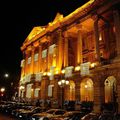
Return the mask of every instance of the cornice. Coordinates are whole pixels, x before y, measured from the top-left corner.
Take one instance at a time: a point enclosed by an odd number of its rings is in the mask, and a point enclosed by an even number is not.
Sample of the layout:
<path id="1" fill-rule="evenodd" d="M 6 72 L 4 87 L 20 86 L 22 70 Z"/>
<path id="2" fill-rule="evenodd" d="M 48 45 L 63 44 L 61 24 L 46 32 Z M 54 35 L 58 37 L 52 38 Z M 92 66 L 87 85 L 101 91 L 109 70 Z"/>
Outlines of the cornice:
<path id="1" fill-rule="evenodd" d="M 59 29 L 59 28 L 64 30 L 61 31 L 63 31 L 70 25 L 76 23 L 76 22 L 81 20 L 82 19 L 83 19 L 91 14 L 92 17 L 96 12 L 98 10 L 99 12 L 99 8 L 102 7 L 102 4 L 104 8 L 105 5 L 104 4 L 110 1 L 111 2 L 113 1 L 113 3 L 112 2 L 111 5 L 112 7 L 112 4 L 115 4 L 118 2 L 114 2 L 113 0 L 89 0 L 87 3 L 77 9 L 67 16 L 62 18 L 63 19 L 56 21 L 52 21 L 54 22 L 50 23 L 47 25 L 46 26 L 45 30 L 44 30 L 35 36 L 30 40 L 26 40 L 28 39 L 27 37 L 21 48 L 21 50 L 23 50 L 29 45 L 39 39 L 40 39 L 49 33 L 51 33 L 55 30 Z M 120 1 L 120 0 L 117 0 L 119 1 Z"/>

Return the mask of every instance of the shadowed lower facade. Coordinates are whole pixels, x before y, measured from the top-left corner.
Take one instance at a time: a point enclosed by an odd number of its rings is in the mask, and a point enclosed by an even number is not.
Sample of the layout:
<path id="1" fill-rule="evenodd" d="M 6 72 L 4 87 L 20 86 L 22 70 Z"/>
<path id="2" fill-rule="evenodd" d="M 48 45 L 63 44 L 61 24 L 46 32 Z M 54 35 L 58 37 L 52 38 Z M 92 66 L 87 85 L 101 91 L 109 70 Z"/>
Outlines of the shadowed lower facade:
<path id="1" fill-rule="evenodd" d="M 44 26 L 40 26 L 34 27 L 28 36 L 25 40 L 21 48 L 23 55 L 23 59 L 21 62 L 21 75 L 19 91 L 19 97 L 28 100 L 33 100 L 37 99 L 44 100 L 50 100 L 56 102 L 60 105 L 62 101 L 68 100 L 79 101 L 94 101 L 94 111 L 100 111 L 101 103 L 118 102 L 119 105 L 118 110 L 120 113 L 120 49 L 120 10 L 119 8 L 120 4 L 120 0 L 90 0 L 85 4 L 71 13 L 67 16 L 63 17 L 59 12 L 53 21 Z M 69 84 L 61 86 L 57 83 L 63 79 L 70 82 Z"/>

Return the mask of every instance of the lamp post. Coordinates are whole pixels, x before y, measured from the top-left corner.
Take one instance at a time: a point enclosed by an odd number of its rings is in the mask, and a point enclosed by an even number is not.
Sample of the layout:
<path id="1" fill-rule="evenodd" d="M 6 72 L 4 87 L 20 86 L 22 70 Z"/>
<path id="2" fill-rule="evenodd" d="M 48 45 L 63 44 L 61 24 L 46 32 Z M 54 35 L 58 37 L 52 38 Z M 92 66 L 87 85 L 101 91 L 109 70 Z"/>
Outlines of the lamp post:
<path id="1" fill-rule="evenodd" d="M 7 74 L 6 72 L 4 75 L 5 78 L 8 78 L 9 76 L 8 72 Z"/>
<path id="2" fill-rule="evenodd" d="M 83 87 L 85 87 L 86 93 L 85 100 L 88 101 L 88 85 L 87 84 Z"/>
<path id="3" fill-rule="evenodd" d="M 3 87 L 1 88 L 0 89 L 1 94 L 1 98 L 2 100 L 4 95 L 5 89 L 4 87 Z"/>
<path id="4" fill-rule="evenodd" d="M 26 88 L 24 86 L 20 86 L 19 89 L 19 94 L 20 102 L 23 96 L 23 90 Z"/>
<path id="5" fill-rule="evenodd" d="M 69 81 L 64 79 L 63 79 L 59 81 L 58 80 L 58 84 L 61 88 L 61 106 L 63 109 L 64 96 L 64 87 L 67 85 L 69 85 Z"/>

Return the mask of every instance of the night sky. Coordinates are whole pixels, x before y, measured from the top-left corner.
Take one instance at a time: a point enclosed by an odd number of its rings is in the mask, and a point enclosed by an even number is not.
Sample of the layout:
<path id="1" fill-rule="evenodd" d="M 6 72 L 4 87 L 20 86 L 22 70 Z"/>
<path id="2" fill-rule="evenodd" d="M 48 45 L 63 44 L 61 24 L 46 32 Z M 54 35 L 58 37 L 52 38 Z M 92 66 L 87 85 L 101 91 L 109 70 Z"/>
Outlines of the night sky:
<path id="1" fill-rule="evenodd" d="M 20 71 L 20 62 L 22 58 L 22 53 L 20 49 L 21 46 L 24 41 L 34 26 L 42 26 L 48 24 L 48 22 L 53 21 L 57 13 L 58 12 L 64 15 L 65 16 L 69 14 L 76 9 L 88 1 L 89 0 L 47 0 L 31 1 L 23 0 L 25 1 L 17 0 L 15 1 L 3 1 L 0 5 L 0 79 L 0 85 L 4 84 L 3 83 L 3 74 L 7 72 L 8 73 L 10 74 L 11 78 L 12 79 L 8 81 L 15 81 L 16 78 L 18 82 Z"/>

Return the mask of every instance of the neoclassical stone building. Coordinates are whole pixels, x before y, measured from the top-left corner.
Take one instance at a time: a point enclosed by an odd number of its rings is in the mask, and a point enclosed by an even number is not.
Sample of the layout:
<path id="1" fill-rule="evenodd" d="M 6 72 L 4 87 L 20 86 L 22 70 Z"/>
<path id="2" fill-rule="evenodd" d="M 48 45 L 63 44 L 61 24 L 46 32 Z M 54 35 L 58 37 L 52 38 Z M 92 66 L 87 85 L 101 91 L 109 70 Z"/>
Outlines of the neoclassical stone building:
<path id="1" fill-rule="evenodd" d="M 64 17 L 58 13 L 53 21 L 44 26 L 40 26 L 34 27 L 28 36 L 25 40 L 21 48 L 23 55 L 23 59 L 21 62 L 21 76 L 20 83 L 19 96 L 28 99 L 37 99 L 44 100 L 51 99 L 51 101 L 58 101 L 59 105 L 64 100 L 89 101 L 94 101 L 94 105 L 95 111 L 99 111 L 102 103 L 114 102 L 117 101 L 119 105 L 119 113 L 120 111 L 120 0 L 90 0 L 85 4 L 68 15 Z M 63 83 L 67 82 L 69 84 L 60 87 L 61 83 L 60 84 L 60 80 L 65 79 L 61 82 Z"/>

